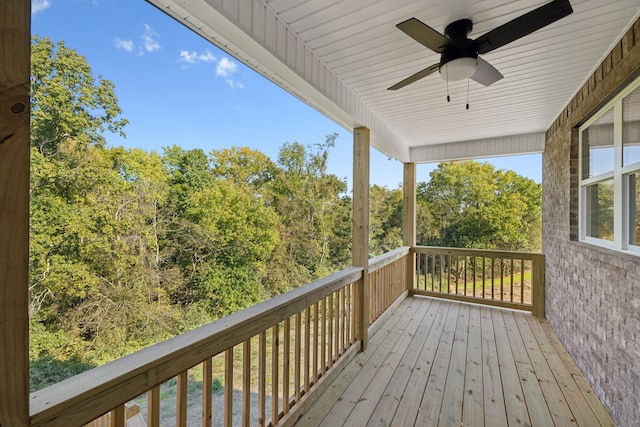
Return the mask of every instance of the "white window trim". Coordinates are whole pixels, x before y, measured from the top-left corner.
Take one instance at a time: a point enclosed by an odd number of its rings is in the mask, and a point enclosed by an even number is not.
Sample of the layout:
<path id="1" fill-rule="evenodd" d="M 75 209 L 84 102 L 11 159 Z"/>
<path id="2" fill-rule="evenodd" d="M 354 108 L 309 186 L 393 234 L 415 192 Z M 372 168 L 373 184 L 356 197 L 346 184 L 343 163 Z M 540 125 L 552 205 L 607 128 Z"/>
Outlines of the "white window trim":
<path id="1" fill-rule="evenodd" d="M 579 235 L 580 241 L 628 253 L 632 253 L 640 256 L 640 246 L 628 244 L 629 211 L 628 206 L 628 174 L 640 171 L 640 162 L 622 167 L 623 153 L 622 128 L 623 120 L 622 102 L 625 97 L 640 87 L 640 77 L 631 83 L 578 128 L 579 142 L 578 162 L 579 164 L 578 177 Z M 582 135 L 584 130 L 590 126 L 611 109 L 613 107 L 614 115 L 614 170 L 592 177 L 582 179 L 583 153 Z M 588 186 L 613 178 L 614 185 L 614 242 L 598 238 L 587 236 L 587 204 L 586 190 Z"/>

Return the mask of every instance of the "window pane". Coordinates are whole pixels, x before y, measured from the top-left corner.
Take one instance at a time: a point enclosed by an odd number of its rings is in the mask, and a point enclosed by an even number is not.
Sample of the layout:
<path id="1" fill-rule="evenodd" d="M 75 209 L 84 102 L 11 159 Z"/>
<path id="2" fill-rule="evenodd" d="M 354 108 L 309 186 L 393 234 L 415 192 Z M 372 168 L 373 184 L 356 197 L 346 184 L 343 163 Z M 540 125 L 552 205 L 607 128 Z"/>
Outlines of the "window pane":
<path id="1" fill-rule="evenodd" d="M 640 246 L 640 173 L 638 172 L 628 176 L 628 184 L 629 192 L 628 196 L 629 216 L 629 244 L 633 245 Z"/>
<path id="2" fill-rule="evenodd" d="M 613 193 L 614 189 L 613 180 L 611 179 L 594 184 L 586 187 L 586 235 L 592 237 L 613 241 L 614 198 Z"/>
<path id="3" fill-rule="evenodd" d="M 614 137 L 613 126 L 614 118 L 613 107 L 590 126 L 582 132 L 582 179 L 597 176 L 603 173 L 613 171 L 614 167 Z"/>
<path id="4" fill-rule="evenodd" d="M 623 165 L 626 166 L 640 161 L 640 88 L 636 88 L 633 92 L 623 99 Z"/>

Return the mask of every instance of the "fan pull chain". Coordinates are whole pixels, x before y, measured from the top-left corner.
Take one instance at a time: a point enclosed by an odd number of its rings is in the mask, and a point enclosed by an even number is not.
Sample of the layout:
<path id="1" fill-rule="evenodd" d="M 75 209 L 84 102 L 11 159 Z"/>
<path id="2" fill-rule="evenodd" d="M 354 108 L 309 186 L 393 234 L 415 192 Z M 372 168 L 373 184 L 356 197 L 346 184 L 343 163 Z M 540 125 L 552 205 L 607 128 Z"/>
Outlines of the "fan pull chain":
<path id="1" fill-rule="evenodd" d="M 469 110 L 469 83 L 470 79 L 468 79 L 467 82 L 468 83 L 467 86 L 467 97 L 466 110 Z"/>
<path id="2" fill-rule="evenodd" d="M 447 102 L 450 102 L 449 89 L 448 71 L 448 67 L 449 66 L 445 65 L 446 82 L 447 96 Z"/>

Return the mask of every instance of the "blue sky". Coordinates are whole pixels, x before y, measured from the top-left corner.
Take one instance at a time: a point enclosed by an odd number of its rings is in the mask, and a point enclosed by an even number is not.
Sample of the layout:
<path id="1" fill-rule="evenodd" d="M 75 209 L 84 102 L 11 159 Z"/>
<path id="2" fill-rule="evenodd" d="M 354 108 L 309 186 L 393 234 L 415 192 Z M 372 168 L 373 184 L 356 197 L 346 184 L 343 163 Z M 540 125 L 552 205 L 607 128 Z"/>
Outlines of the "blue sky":
<path id="1" fill-rule="evenodd" d="M 121 145 L 160 151 L 164 147 L 176 144 L 186 149 L 201 148 L 206 151 L 237 146 L 246 146 L 262 151 L 276 161 L 279 147 L 285 142 L 297 141 L 305 145 L 324 142 L 326 136 L 337 132 L 339 136 L 329 158 L 329 172 L 351 181 L 352 159 L 352 134 L 347 131 L 142 0 L 32 0 L 32 34 L 51 38 L 54 42 L 61 41 L 86 57 L 94 73 L 114 82 L 123 116 L 131 122 L 125 129 L 127 139 L 110 134 L 107 139 L 110 145 Z M 371 183 L 396 188 L 402 183 L 402 164 L 371 150 Z M 541 155 L 528 155 L 485 160 L 501 169 L 510 169 L 541 183 Z M 427 181 L 429 173 L 437 164 L 424 164 L 417 167 L 418 181 Z"/>

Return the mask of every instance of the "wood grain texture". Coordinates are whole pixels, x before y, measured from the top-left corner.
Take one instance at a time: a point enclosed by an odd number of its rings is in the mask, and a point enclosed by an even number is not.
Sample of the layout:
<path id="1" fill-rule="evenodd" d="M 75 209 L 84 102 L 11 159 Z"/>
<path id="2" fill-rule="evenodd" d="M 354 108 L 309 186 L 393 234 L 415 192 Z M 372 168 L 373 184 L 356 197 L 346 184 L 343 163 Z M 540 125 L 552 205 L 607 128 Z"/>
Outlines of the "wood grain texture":
<path id="1" fill-rule="evenodd" d="M 362 350 L 366 349 L 368 343 L 369 309 L 368 303 L 369 299 L 368 290 L 369 240 L 369 191 L 370 169 L 370 130 L 365 127 L 354 128 L 353 135 L 353 193 L 352 226 L 352 265 L 364 268 L 363 277 L 356 285 L 355 304 L 356 314 L 355 318 L 356 332 L 356 338 L 361 340 Z"/>
<path id="2" fill-rule="evenodd" d="M 412 247 L 416 245 L 416 163 L 405 163 L 403 166 L 403 208 L 402 225 L 403 245 L 406 246 Z"/>
<path id="3" fill-rule="evenodd" d="M 28 398 L 29 382 L 28 359 L 28 264 L 29 180 L 29 128 L 30 24 L 30 2 L 22 0 L 3 0 L 0 4 L 0 338 L 3 348 L 0 352 L 0 427 L 18 427 L 28 425 Z"/>
<path id="4" fill-rule="evenodd" d="M 530 314 L 512 310 L 460 303 L 436 298 L 411 297 L 399 304 L 371 337 L 369 348 L 357 356 L 330 385 L 327 390 L 299 420 L 299 426 L 329 425 L 394 426 L 477 426 L 481 427 L 538 425 L 585 426 L 614 425 L 612 420 L 545 321 Z"/>

